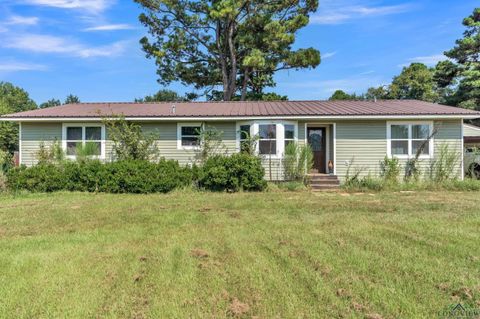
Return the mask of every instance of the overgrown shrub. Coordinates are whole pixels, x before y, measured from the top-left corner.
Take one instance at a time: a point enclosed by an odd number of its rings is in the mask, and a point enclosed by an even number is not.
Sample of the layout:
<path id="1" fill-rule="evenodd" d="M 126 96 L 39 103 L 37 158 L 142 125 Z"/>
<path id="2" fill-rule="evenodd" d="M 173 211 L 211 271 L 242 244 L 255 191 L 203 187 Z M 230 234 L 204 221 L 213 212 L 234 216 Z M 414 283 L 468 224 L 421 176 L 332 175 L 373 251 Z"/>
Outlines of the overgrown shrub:
<path id="1" fill-rule="evenodd" d="M 29 168 L 23 167 L 11 170 L 8 174 L 8 187 L 13 190 L 26 190 L 34 192 L 50 192 L 63 190 L 72 191 L 104 192 L 109 193 L 150 193 L 159 192 L 166 193 L 174 189 L 190 185 L 192 181 L 192 170 L 186 167 L 182 167 L 175 161 L 162 159 L 157 163 L 145 161 L 121 161 L 103 164 L 99 161 L 93 160 L 82 162 L 65 162 L 60 165 L 46 164 L 37 165 Z"/>
<path id="2" fill-rule="evenodd" d="M 212 127 L 207 127 L 209 128 L 200 130 L 199 135 L 199 139 L 200 143 L 199 147 L 195 149 L 196 156 L 196 160 L 200 162 L 200 163 L 204 163 L 208 158 L 214 155 L 224 154 L 226 148 L 223 142 L 223 132 L 216 129 Z"/>
<path id="3" fill-rule="evenodd" d="M 267 183 L 264 179 L 265 171 L 259 158 L 247 154 L 237 153 L 230 156 L 215 155 L 207 159 L 202 168 L 200 169 L 198 182 L 200 187 L 210 190 L 219 191 L 237 191 L 241 190 L 250 191 L 260 191 L 266 188 Z"/>
<path id="4" fill-rule="evenodd" d="M 103 122 L 105 124 L 109 138 L 113 144 L 113 151 L 118 161 L 131 160 L 157 160 L 159 156 L 156 142 L 159 138 L 158 134 L 154 132 L 148 133 L 144 133 L 141 126 L 139 124 L 127 121 L 122 117 L 118 117 L 114 119 L 104 119 Z"/>
<path id="5" fill-rule="evenodd" d="M 398 183 L 400 174 L 400 166 L 398 158 L 392 157 L 391 159 L 387 156 L 385 156 L 384 160 L 380 162 L 380 170 L 381 170 L 380 174 L 386 182 L 391 183 Z"/>
<path id="6" fill-rule="evenodd" d="M 0 149 L 0 174 L 4 173 L 11 169 L 14 165 L 13 158 L 11 154 L 7 152 Z"/>
<path id="7" fill-rule="evenodd" d="M 35 155 L 37 160 L 39 164 L 57 164 L 65 160 L 65 153 L 61 146 L 59 142 L 55 140 L 51 145 L 47 147 L 43 141 L 41 142 L 38 150 Z"/>
<path id="8" fill-rule="evenodd" d="M 441 182 L 452 179 L 456 179 L 458 175 L 458 169 L 459 157 L 458 153 L 451 149 L 449 144 L 445 143 L 440 146 L 440 150 L 437 157 L 431 161 L 430 170 L 430 179 L 435 182 Z"/>
<path id="9" fill-rule="evenodd" d="M 311 148 L 308 144 L 300 146 L 297 143 L 293 142 L 287 145 L 285 149 L 285 153 L 283 165 L 284 169 L 284 175 L 287 180 L 303 180 L 312 167 L 313 165 L 313 154 Z"/>

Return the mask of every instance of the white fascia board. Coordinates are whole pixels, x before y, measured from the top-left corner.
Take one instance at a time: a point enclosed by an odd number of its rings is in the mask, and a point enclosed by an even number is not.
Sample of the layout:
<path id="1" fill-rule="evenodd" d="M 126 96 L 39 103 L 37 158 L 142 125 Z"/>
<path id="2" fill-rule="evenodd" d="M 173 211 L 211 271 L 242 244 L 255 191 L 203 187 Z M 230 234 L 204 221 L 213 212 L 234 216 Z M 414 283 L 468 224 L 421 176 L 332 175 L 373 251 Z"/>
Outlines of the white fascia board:
<path id="1" fill-rule="evenodd" d="M 183 122 L 196 121 L 237 121 L 260 120 L 333 120 L 411 120 L 423 120 L 428 119 L 432 120 L 453 119 L 473 119 L 480 118 L 480 115 L 395 115 L 373 116 L 367 115 L 363 116 L 360 115 L 356 116 L 264 116 L 242 117 L 127 117 L 124 119 L 131 121 L 179 121 Z M 0 118 L 0 121 L 11 122 L 89 122 L 97 122 L 106 119 L 102 117 L 50 117 L 24 118 L 6 117 L 4 118 Z M 116 117 L 106 118 L 109 119 L 116 119 Z"/>

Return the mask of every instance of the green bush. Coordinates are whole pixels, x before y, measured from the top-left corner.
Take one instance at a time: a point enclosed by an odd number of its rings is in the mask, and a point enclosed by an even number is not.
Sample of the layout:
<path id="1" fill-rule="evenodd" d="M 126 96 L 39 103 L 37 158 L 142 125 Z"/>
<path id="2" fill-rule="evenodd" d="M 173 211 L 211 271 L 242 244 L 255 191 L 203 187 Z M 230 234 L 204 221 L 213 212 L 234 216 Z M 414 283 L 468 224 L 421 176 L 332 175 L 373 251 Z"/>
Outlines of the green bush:
<path id="1" fill-rule="evenodd" d="M 11 170 L 8 174 L 8 187 L 13 190 L 26 190 L 34 192 L 50 192 L 63 190 L 74 191 L 117 193 L 151 193 L 158 192 L 165 193 L 181 187 L 189 186 L 192 182 L 192 169 L 180 166 L 177 161 L 167 160 L 161 160 L 157 163 L 145 161 L 121 161 L 103 164 L 99 161 L 71 162 L 65 162 L 59 165 L 47 164 L 42 164 L 28 168 L 23 167 Z"/>
<path id="2" fill-rule="evenodd" d="M 390 158 L 387 156 L 385 156 L 384 160 L 380 162 L 381 175 L 387 183 L 391 183 L 395 184 L 399 182 L 400 168 L 399 159 L 394 157 Z"/>
<path id="3" fill-rule="evenodd" d="M 210 190 L 217 191 L 237 191 L 241 190 L 250 191 L 260 191 L 265 189 L 267 184 L 264 178 L 265 171 L 261 164 L 261 159 L 247 154 L 237 153 L 230 156 L 222 156 L 218 155 L 208 158 L 199 172 L 199 178 L 198 182 L 200 187 Z"/>

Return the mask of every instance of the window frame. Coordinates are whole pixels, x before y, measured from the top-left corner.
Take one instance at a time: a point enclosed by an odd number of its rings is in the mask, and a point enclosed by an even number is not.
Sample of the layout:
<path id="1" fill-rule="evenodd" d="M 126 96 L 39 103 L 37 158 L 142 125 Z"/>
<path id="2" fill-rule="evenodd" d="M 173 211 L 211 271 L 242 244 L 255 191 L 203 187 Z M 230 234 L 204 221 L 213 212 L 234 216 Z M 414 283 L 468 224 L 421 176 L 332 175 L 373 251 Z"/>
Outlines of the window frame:
<path id="1" fill-rule="evenodd" d="M 412 127 L 415 125 L 428 125 L 429 129 L 428 136 L 432 134 L 434 127 L 433 121 L 387 121 L 387 156 L 390 158 L 409 159 L 415 157 L 415 153 L 413 153 L 413 141 L 423 141 L 423 139 L 413 139 L 413 131 Z M 408 149 L 407 154 L 392 154 L 392 140 L 408 140 Z M 404 125 L 408 126 L 408 139 L 392 139 L 392 126 L 396 125 Z M 434 157 L 434 136 L 429 141 L 429 154 L 422 154 L 418 157 L 421 159 L 430 159 Z"/>
<path id="2" fill-rule="evenodd" d="M 182 132 L 182 128 L 185 127 L 199 127 L 201 131 L 202 129 L 203 131 L 204 127 L 203 123 L 199 122 L 186 122 L 182 123 L 177 123 L 177 149 L 180 150 L 195 150 L 200 148 L 200 145 L 193 146 L 188 146 L 182 145 L 182 136 L 183 138 Z M 187 136 L 194 136 L 192 135 L 184 135 Z M 201 142 L 200 140 L 199 143 Z"/>
<path id="3" fill-rule="evenodd" d="M 253 120 L 251 121 L 241 121 L 237 122 L 236 143 L 238 153 L 241 149 L 240 140 L 241 136 L 240 131 L 240 126 L 245 125 L 250 125 L 250 136 L 255 136 L 259 135 L 259 125 L 276 125 L 276 154 L 268 155 L 270 154 L 259 154 L 259 140 L 257 141 L 255 151 L 256 154 L 265 158 L 280 159 L 284 158 L 285 146 L 285 125 L 294 125 L 294 139 L 288 139 L 298 143 L 298 121 L 266 120 Z"/>
<path id="4" fill-rule="evenodd" d="M 100 143 L 100 155 L 92 155 L 91 158 L 98 159 L 105 159 L 106 153 L 106 138 L 105 125 L 96 123 L 62 123 L 62 149 L 64 150 L 67 159 L 76 159 L 77 155 L 67 155 L 67 142 L 71 141 L 74 142 L 81 142 L 84 146 L 88 141 L 86 139 L 86 127 L 101 127 L 101 140 L 91 140 L 91 142 Z M 67 140 L 67 128 L 79 127 L 82 128 L 82 140 Z"/>

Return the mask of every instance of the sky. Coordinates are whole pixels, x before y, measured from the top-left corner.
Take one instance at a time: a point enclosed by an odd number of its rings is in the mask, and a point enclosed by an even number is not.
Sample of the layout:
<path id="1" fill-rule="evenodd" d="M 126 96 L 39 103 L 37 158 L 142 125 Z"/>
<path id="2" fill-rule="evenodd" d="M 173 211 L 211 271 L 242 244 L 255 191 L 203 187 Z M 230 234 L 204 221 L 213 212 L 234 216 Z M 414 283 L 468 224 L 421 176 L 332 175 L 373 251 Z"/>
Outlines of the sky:
<path id="1" fill-rule="evenodd" d="M 0 81 L 8 81 L 27 90 L 38 104 L 53 98 L 63 100 L 69 94 L 75 94 L 84 102 L 129 101 L 151 94 L 162 88 L 157 82 L 156 68 L 153 60 L 146 59 L 138 40 L 147 34 L 147 29 L 138 22 L 138 17 L 142 10 L 133 0 L 0 0 Z M 310 18 L 310 24 L 298 32 L 294 49 L 312 47 L 321 51 L 322 63 L 316 69 L 283 71 L 275 75 L 277 85 L 273 90 L 278 94 L 287 95 L 290 100 L 305 100 L 326 99 L 338 88 L 350 93 L 362 93 L 369 87 L 387 84 L 406 65 L 412 62 L 423 62 L 431 67 L 444 58 L 443 52 L 453 47 L 456 39 L 461 38 L 464 29 L 461 22 L 480 4 L 478 0 L 413 0 L 409 1 L 377 0 L 320 0 L 319 8 Z M 174 83 L 168 87 L 181 93 L 193 90 L 178 83 Z"/>

